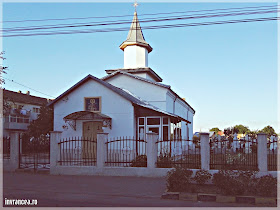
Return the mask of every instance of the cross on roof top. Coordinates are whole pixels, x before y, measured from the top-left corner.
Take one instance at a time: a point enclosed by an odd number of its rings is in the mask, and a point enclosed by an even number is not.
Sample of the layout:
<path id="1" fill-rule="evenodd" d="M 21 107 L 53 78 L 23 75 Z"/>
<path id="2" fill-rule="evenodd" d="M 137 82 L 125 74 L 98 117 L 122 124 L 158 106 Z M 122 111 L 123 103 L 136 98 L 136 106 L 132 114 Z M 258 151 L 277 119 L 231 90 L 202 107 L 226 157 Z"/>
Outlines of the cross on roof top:
<path id="1" fill-rule="evenodd" d="M 135 10 L 136 12 L 136 7 L 139 5 L 136 0 L 135 1 L 133 5 L 134 8 L 135 6 Z"/>

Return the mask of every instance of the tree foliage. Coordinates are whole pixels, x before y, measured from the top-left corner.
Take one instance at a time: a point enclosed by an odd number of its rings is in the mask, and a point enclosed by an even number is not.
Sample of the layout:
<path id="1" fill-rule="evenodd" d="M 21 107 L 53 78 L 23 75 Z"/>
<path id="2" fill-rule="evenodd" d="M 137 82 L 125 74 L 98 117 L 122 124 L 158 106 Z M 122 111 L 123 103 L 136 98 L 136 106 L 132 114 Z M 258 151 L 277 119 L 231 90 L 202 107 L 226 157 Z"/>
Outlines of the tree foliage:
<path id="1" fill-rule="evenodd" d="M 273 127 L 269 125 L 265 127 L 259 132 L 266 133 L 268 136 L 269 137 L 273 135 L 277 135 Z"/>
<path id="2" fill-rule="evenodd" d="M 246 126 L 239 124 L 241 125 L 236 125 L 235 124 L 234 129 L 236 129 L 237 133 L 240 134 L 246 134 L 250 132 L 250 128 L 249 130 L 248 126 Z"/>
<path id="3" fill-rule="evenodd" d="M 50 132 L 53 128 L 53 110 L 47 106 L 45 105 L 40 108 L 40 112 L 37 119 L 31 122 L 29 126 L 28 125 L 27 135 L 30 137 L 40 137 L 41 135 L 45 135 Z"/>
<path id="4" fill-rule="evenodd" d="M 216 135 L 217 134 L 218 134 L 219 131 L 222 131 L 217 127 L 213 127 L 215 128 L 212 128 L 208 131 L 214 131 Z"/>

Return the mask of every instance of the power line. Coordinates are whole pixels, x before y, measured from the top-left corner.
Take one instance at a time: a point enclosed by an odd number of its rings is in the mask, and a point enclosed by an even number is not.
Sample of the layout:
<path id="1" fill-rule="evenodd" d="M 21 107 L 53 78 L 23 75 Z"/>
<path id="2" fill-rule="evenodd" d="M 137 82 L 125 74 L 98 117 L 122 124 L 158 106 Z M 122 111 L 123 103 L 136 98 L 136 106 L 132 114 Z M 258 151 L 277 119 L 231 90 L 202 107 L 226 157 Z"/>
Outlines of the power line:
<path id="1" fill-rule="evenodd" d="M 211 25 L 215 25 L 228 24 L 235 23 L 256 22 L 279 20 L 280 18 L 280 17 L 271 17 L 267 18 L 263 18 L 245 19 L 234 20 L 222 21 L 206 22 L 194 23 L 182 24 L 162 25 L 158 25 L 142 27 L 142 29 L 159 29 L 168 28 L 185 27 L 198 26 Z M 57 32 L 42 33 L 22 34 L 4 35 L 1 37 L 15 37 L 30 36 L 51 35 L 73 34 L 82 33 L 90 33 L 107 32 L 126 31 L 130 29 L 128 28 L 104 28 L 106 29 L 102 29 L 82 30 L 63 31 Z"/>
<path id="2" fill-rule="evenodd" d="M 31 22 L 52 21 L 71 20 L 92 19 L 105 19 L 109 18 L 126 17 L 130 17 L 133 15 L 129 14 L 131 15 L 125 15 L 107 16 L 103 16 L 87 17 L 83 17 L 65 18 L 54 18 L 44 19 L 18 20 L 11 20 L 3 21 L 1 22 L 12 23 Z M 234 10 L 259 8 L 264 8 L 279 7 L 277 6 L 257 6 L 253 7 L 247 7 L 229 8 L 213 9 L 203 10 L 185 11 L 170 12 L 164 13 L 154 13 L 138 15 L 141 16 L 153 16 L 160 15 L 173 14 L 192 13 L 200 12 L 215 11 L 219 11 Z"/>
<path id="3" fill-rule="evenodd" d="M 42 94 L 50 97 L 55 98 L 55 97 L 44 93 L 40 91 L 34 89 L 22 84 L 15 81 L 7 78 L 6 77 L 2 77 L 6 80 L 8 80 L 12 82 L 27 88 L 34 91 Z"/>
<path id="4" fill-rule="evenodd" d="M 221 17 L 231 16 L 246 15 L 266 14 L 279 12 L 279 10 L 270 10 L 266 11 L 260 11 L 246 12 L 228 13 L 224 14 L 216 13 L 210 15 L 204 14 L 200 14 L 196 16 L 180 16 L 156 19 L 142 20 L 141 19 L 141 23 L 161 22 L 164 21 L 174 21 L 192 19 L 210 18 Z M 132 23 L 130 21 L 124 22 L 117 21 L 113 21 L 111 22 L 105 22 L 97 24 L 90 24 L 90 23 L 78 25 L 72 25 L 58 26 L 46 27 L 42 26 L 38 27 L 34 27 L 28 28 L 30 27 L 12 28 L 8 28 L 1 30 L 4 32 L 8 32 L 27 31 L 36 30 L 57 29 L 68 28 L 87 27 L 102 26 L 115 25 L 128 24 Z"/>

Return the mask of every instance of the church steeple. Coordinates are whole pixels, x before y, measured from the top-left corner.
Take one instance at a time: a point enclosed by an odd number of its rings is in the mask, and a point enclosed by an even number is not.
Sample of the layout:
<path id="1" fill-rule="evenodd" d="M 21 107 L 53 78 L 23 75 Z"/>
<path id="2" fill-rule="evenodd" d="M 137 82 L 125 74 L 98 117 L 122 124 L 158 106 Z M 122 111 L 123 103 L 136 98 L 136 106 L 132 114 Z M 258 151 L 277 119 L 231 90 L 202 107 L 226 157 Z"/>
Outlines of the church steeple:
<path id="1" fill-rule="evenodd" d="M 120 45 L 120 49 L 124 50 L 127 46 L 131 45 L 135 45 L 143 47 L 147 49 L 149 54 L 152 50 L 152 47 L 145 41 L 140 24 L 137 16 L 137 12 L 135 10 L 133 20 L 131 26 L 126 40 Z"/>
<path id="2" fill-rule="evenodd" d="M 148 67 L 148 53 L 150 53 L 151 52 L 153 48 L 145 41 L 140 24 L 138 19 L 136 10 L 135 9 L 133 20 L 126 40 L 120 45 L 120 49 L 124 51 L 124 68 L 137 68 Z"/>

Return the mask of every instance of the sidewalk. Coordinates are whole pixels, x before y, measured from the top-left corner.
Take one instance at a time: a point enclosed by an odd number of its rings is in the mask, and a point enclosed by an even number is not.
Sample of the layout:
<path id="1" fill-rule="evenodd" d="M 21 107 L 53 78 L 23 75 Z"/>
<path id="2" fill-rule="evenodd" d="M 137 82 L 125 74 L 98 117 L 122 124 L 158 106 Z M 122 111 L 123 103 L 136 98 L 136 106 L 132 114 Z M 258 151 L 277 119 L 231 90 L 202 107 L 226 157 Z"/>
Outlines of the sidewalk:
<path id="1" fill-rule="evenodd" d="M 38 199 L 38 206 L 47 206 L 51 207 L 60 206 L 77 207 L 81 206 L 102 207 L 183 207 L 200 206 L 211 207 L 218 206 L 241 206 L 240 204 L 223 204 L 211 202 L 194 202 L 174 200 L 162 200 L 160 198 L 165 189 L 165 178 L 159 178 L 127 177 L 112 177 L 90 176 L 63 176 L 44 174 L 20 173 L 4 173 L 3 180 L 3 190 L 4 198 L 13 199 Z M 244 204 L 243 206 L 253 206 Z"/>

